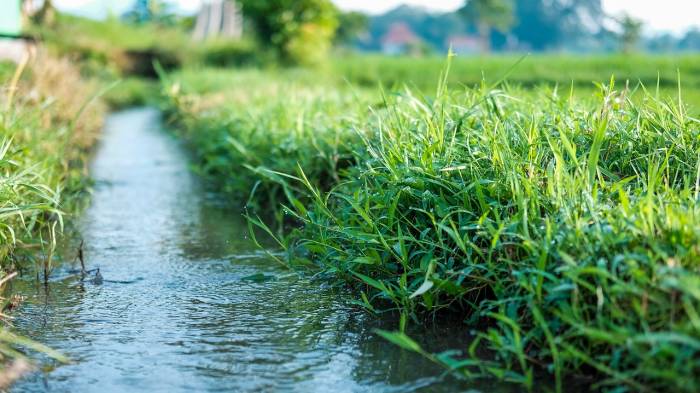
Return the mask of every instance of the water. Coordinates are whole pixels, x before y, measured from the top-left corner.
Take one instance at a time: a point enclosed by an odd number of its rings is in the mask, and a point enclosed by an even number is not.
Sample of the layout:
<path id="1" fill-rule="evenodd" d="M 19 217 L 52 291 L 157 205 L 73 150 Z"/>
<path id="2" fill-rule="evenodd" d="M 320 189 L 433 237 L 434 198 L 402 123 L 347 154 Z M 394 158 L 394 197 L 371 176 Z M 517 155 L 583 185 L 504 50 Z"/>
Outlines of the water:
<path id="1" fill-rule="evenodd" d="M 16 287 L 28 298 L 16 317 L 17 331 L 66 353 L 74 362 L 31 375 L 11 389 L 16 392 L 119 392 L 124 391 L 175 392 L 259 391 L 352 392 L 466 391 L 475 387 L 442 375 L 444 370 L 413 354 L 401 350 L 371 333 L 381 322 L 346 304 L 348 296 L 291 274 L 261 253 L 247 238 L 247 228 L 237 213 L 228 210 L 219 198 L 204 191 L 201 183 L 188 171 L 186 153 L 161 129 L 159 113 L 146 108 L 118 113 L 110 117 L 92 169 L 97 182 L 91 205 L 79 224 L 88 269 L 99 268 L 105 282 L 100 285 L 72 274 L 70 263 L 55 273 L 48 289 L 28 278 Z M 460 335 L 437 330 L 421 331 L 422 341 L 436 349 L 464 345 Z M 246 278 L 261 272 L 267 278 L 260 283 Z"/>

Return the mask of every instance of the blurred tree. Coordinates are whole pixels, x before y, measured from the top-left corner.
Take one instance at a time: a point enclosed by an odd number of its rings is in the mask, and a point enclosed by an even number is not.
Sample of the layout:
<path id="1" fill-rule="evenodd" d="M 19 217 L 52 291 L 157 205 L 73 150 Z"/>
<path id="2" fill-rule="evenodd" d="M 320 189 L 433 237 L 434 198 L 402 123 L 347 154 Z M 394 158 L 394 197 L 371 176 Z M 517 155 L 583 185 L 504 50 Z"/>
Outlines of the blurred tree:
<path id="1" fill-rule="evenodd" d="M 384 14 L 370 17 L 370 21 L 368 31 L 370 38 L 359 45 L 364 49 L 371 50 L 381 50 L 381 40 L 395 23 L 402 23 L 408 25 L 412 31 L 435 49 L 442 51 L 447 49 L 450 37 L 474 33 L 466 19 L 456 13 L 436 13 L 430 12 L 423 7 L 417 7 L 402 5 Z"/>
<path id="2" fill-rule="evenodd" d="M 468 0 L 464 6 L 458 12 L 471 22 L 476 24 L 480 36 L 482 41 L 482 47 L 484 52 L 489 52 L 491 49 L 491 34 L 493 29 L 503 32 L 507 32 L 514 23 L 514 5 L 513 0 Z"/>
<path id="3" fill-rule="evenodd" d="M 281 55 L 282 59 L 293 64 L 315 65 L 325 61 L 338 26 L 338 11 L 330 0 L 242 0 L 244 15 L 254 23 L 260 39 L 265 43 L 269 43 Z"/>
<path id="4" fill-rule="evenodd" d="M 680 40 L 679 45 L 679 50 L 690 51 L 700 51 L 700 29 L 696 28 L 693 28 L 686 33 L 684 37 Z"/>
<path id="5" fill-rule="evenodd" d="M 537 51 L 560 48 L 565 45 L 576 49 L 577 44 L 597 34 L 603 29 L 604 21 L 606 17 L 600 0 L 518 0 L 515 15 L 516 23 L 512 32 L 521 44 Z"/>
<path id="6" fill-rule="evenodd" d="M 41 7 L 33 16 L 34 22 L 41 25 L 45 25 L 50 26 L 54 24 L 56 16 L 56 11 L 52 0 L 44 0 L 44 1 Z"/>
<path id="7" fill-rule="evenodd" d="M 123 14 L 122 18 L 127 22 L 136 24 L 154 22 L 170 25 L 175 22 L 174 16 L 166 2 L 162 0 L 136 0 L 131 9 Z"/>
<path id="8" fill-rule="evenodd" d="M 672 34 L 668 33 L 661 33 L 648 38 L 645 43 L 645 48 L 653 52 L 671 52 L 676 50 L 678 46 L 678 41 Z"/>
<path id="9" fill-rule="evenodd" d="M 356 40 L 359 36 L 367 31 L 369 27 L 369 19 L 366 14 L 359 12 L 341 12 L 338 16 L 338 27 L 336 37 L 335 39 L 337 43 L 348 44 Z"/>
<path id="10" fill-rule="evenodd" d="M 643 22 L 634 18 L 627 14 L 623 14 L 617 21 L 620 29 L 619 37 L 621 48 L 623 53 L 630 53 L 634 51 L 638 48 L 641 37 Z"/>

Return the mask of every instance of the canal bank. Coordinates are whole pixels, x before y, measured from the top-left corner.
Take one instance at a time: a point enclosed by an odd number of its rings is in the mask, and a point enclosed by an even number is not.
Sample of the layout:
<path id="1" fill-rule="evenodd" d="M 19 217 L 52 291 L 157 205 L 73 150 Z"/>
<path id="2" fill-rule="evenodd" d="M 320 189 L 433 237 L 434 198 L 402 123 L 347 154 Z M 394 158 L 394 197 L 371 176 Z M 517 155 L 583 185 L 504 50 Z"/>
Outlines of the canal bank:
<path id="1" fill-rule="evenodd" d="M 227 210 L 228 202 L 208 191 L 188 169 L 187 155 L 175 140 L 162 130 L 160 114 L 153 109 L 137 109 L 116 113 L 109 118 L 91 170 L 96 183 L 91 204 L 78 225 L 88 269 L 100 269 L 104 282 L 94 282 L 94 272 L 83 281 L 74 271 L 80 264 L 61 266 L 47 289 L 31 280 L 19 282 L 17 289 L 28 298 L 15 319 L 18 332 L 66 353 L 74 363 L 31 375 L 13 388 L 15 392 L 222 391 L 244 391 L 355 392 L 464 391 L 471 387 L 442 374 L 445 370 L 416 355 L 404 351 L 374 334 L 373 329 L 382 325 L 350 305 L 335 290 L 319 288 L 267 259 L 248 239 L 246 225 L 238 212 Z M 458 346 L 456 337 L 445 329 L 421 332 L 424 342 L 437 349 Z"/>

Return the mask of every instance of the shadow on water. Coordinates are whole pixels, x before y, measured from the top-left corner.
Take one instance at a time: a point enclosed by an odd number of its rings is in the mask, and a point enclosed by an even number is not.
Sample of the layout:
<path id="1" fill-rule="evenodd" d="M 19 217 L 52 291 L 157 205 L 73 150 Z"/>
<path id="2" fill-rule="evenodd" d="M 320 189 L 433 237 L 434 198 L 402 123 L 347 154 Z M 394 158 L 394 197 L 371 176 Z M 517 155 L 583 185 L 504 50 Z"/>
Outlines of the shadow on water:
<path id="1" fill-rule="evenodd" d="M 259 253 L 247 238 L 247 227 L 236 212 L 228 211 L 189 173 L 184 152 L 160 127 L 159 113 L 149 109 L 137 109 L 111 115 L 92 169 L 97 182 L 91 205 L 80 223 L 88 268 L 99 268 L 105 280 L 101 285 L 68 273 L 76 266 L 63 266 L 48 288 L 28 279 L 15 285 L 28 299 L 15 317 L 18 331 L 62 351 L 75 361 L 71 364 L 33 374 L 12 388 L 15 392 L 220 391 L 379 392 L 406 392 L 411 391 L 452 392 L 480 388 L 442 375 L 442 369 L 413 354 L 401 350 L 371 333 L 378 322 L 343 302 L 348 297 L 289 273 Z M 459 334 L 430 330 L 421 333 L 423 343 L 435 349 L 466 347 Z M 273 279 L 258 282 L 244 279 L 260 272 Z"/>

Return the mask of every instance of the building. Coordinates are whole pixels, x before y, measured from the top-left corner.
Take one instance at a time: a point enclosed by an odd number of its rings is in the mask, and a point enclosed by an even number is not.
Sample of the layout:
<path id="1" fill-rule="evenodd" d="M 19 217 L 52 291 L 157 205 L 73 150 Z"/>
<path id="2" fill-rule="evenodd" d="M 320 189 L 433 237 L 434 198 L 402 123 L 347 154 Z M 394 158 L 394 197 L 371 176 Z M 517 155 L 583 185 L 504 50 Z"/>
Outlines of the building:
<path id="1" fill-rule="evenodd" d="M 406 23 L 397 22 L 390 25 L 388 32 L 382 37 L 381 41 L 382 53 L 389 55 L 397 55 L 406 54 L 410 52 L 412 48 L 422 43 L 422 41 Z"/>
<path id="2" fill-rule="evenodd" d="M 481 52 L 483 47 L 482 40 L 478 36 L 470 35 L 457 35 L 451 36 L 446 40 L 446 47 L 451 48 L 454 53 L 460 55 L 470 55 L 477 54 Z"/>
<path id="3" fill-rule="evenodd" d="M 197 17 L 193 35 L 195 39 L 202 40 L 220 37 L 232 39 L 240 39 L 243 34 L 243 20 L 241 7 L 236 1 L 230 0 L 211 0 L 204 3 Z"/>

